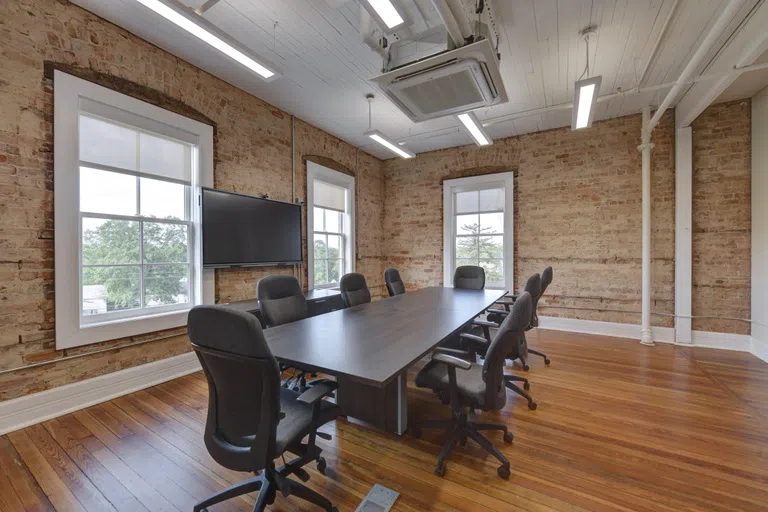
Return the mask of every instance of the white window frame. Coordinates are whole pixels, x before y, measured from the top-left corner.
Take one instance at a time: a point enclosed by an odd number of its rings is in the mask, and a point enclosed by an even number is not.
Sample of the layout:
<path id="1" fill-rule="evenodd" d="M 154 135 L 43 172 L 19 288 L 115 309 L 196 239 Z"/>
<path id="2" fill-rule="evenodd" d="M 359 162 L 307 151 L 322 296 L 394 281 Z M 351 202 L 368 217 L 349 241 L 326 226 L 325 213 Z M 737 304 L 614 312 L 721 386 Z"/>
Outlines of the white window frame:
<path id="1" fill-rule="evenodd" d="M 346 212 L 343 216 L 344 234 L 344 254 L 345 268 L 341 270 L 341 275 L 355 271 L 356 258 L 355 243 L 355 178 L 344 173 L 339 172 L 308 160 L 307 165 L 307 239 L 308 285 L 309 289 L 334 288 L 338 287 L 338 282 L 327 285 L 315 286 L 314 280 L 314 179 L 346 189 Z"/>
<path id="2" fill-rule="evenodd" d="M 191 305 L 214 303 L 214 277 L 212 271 L 203 271 L 202 265 L 200 192 L 201 186 L 213 186 L 213 127 L 185 117 L 117 92 L 56 70 L 54 74 L 54 173 L 55 291 L 56 349 L 64 349 L 187 325 L 186 316 Z M 181 308 L 140 309 L 133 314 L 122 313 L 105 317 L 103 321 L 89 318 L 85 323 L 81 317 L 81 252 L 79 194 L 79 116 L 85 104 L 90 112 L 101 108 L 109 119 L 136 128 L 189 143 L 196 147 L 189 198 L 191 227 L 189 234 L 191 274 L 193 278 L 190 287 L 191 304 Z"/>
<path id="3" fill-rule="evenodd" d="M 456 219 L 455 212 L 455 193 L 462 192 L 498 188 L 504 188 L 505 192 L 504 223 L 504 255 L 503 259 L 504 269 L 504 287 L 508 293 L 514 291 L 514 173 L 506 172 L 463 178 L 452 179 L 443 181 L 443 191 L 444 227 L 443 240 L 444 250 L 443 261 L 444 273 L 443 282 L 445 287 L 452 287 L 455 268 Z"/>

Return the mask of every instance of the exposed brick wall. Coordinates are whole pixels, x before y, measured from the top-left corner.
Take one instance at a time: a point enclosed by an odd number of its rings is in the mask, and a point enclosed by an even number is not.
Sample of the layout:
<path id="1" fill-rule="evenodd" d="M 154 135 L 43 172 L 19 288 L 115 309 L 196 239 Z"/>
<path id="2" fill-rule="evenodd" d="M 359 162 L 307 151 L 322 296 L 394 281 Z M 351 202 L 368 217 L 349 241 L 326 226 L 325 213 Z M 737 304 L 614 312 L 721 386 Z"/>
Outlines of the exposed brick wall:
<path id="1" fill-rule="evenodd" d="M 692 269 L 693 291 L 692 312 L 693 316 L 709 316 L 749 318 L 751 309 L 751 110 L 750 100 L 741 100 L 710 106 L 693 124 L 693 222 L 692 244 L 693 254 Z M 750 323 L 730 320 L 710 319 L 693 319 L 693 330 L 750 334 Z"/>
<path id="2" fill-rule="evenodd" d="M 113 350 L 37 368 L 0 375 L 0 401 L 186 352 L 190 346 L 184 328 L 56 352 L 54 336 L 53 172 L 52 153 L 53 83 L 43 75 L 45 60 L 113 77 L 115 84 L 125 84 L 125 93 L 156 91 L 155 100 L 174 110 L 188 107 L 216 124 L 214 182 L 218 188 L 247 193 L 267 193 L 275 199 L 291 200 L 291 116 L 64 0 L 0 1 L 0 223 L 0 370 L 119 346 L 156 336 L 170 337 L 136 347 Z M 358 175 L 358 267 L 373 285 L 382 281 L 381 241 L 383 216 L 383 175 L 380 161 L 362 152 L 358 157 L 356 148 L 300 120 L 296 120 L 296 195 L 305 198 L 305 170 L 301 157 L 306 154 L 320 155 L 337 161 Z M 227 301 L 254 297 L 257 278 L 268 273 L 293 271 L 290 267 L 217 271 L 216 300 Z"/>
<path id="3" fill-rule="evenodd" d="M 542 304 L 542 315 L 639 324 L 639 314 L 556 308 L 547 305 L 571 308 L 599 308 L 640 311 L 641 293 L 641 156 L 638 150 L 641 122 L 639 115 L 595 123 L 592 129 L 574 132 L 566 128 L 498 140 L 490 147 L 463 146 L 419 155 L 411 160 L 385 160 L 385 230 L 389 255 L 387 263 L 399 267 L 404 280 L 411 286 L 435 285 L 442 282 L 443 229 L 442 180 L 486 173 L 516 170 L 515 191 L 515 286 L 522 287 L 527 276 L 552 264 L 555 278 Z M 668 113 L 654 132 L 652 205 L 653 236 L 653 310 L 671 313 L 674 308 L 674 122 Z M 670 317 L 653 317 L 653 325 L 672 326 Z"/>

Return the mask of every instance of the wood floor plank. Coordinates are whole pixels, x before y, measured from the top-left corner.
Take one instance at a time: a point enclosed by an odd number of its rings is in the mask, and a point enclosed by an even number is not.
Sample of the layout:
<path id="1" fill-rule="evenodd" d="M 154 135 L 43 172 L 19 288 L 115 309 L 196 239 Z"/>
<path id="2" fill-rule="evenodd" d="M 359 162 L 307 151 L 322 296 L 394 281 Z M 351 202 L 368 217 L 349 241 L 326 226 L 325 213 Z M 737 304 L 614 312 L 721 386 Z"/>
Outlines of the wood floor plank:
<path id="1" fill-rule="evenodd" d="M 13 512 L 23 510 L 24 506 L 21 501 L 5 471 L 0 470 L 0 511 L 7 512 Z"/>
<path id="2" fill-rule="evenodd" d="M 44 427 L 51 436 L 95 486 L 114 507 L 118 511 L 148 511 L 146 507 L 142 505 L 138 499 L 83 446 L 81 442 L 75 438 L 59 420 L 55 419 L 44 422 Z"/>
<path id="3" fill-rule="evenodd" d="M 163 470 L 165 465 L 158 453 L 149 447 L 139 439 L 134 439 L 135 436 L 129 436 L 122 440 L 118 438 L 86 410 L 74 413 L 78 420 L 92 432 L 96 438 L 133 470 L 175 507 L 180 510 L 187 510 L 192 508 L 196 502 L 193 496 L 188 493 L 165 474 Z"/>
<path id="4" fill-rule="evenodd" d="M 36 480 L 56 510 L 67 511 L 77 511 L 86 510 L 48 462 L 44 456 L 38 449 L 25 430 L 21 430 L 7 434 L 10 440 Z"/>
<path id="5" fill-rule="evenodd" d="M 46 430 L 43 425 L 39 424 L 24 428 L 25 432 L 35 444 L 35 446 L 69 489 L 86 509 L 93 510 L 116 511 L 113 506 L 85 475 Z"/>
<path id="6" fill-rule="evenodd" d="M 10 482 L 22 505 L 22 510 L 46 512 L 54 510 L 53 506 L 50 502 L 42 489 L 35 479 L 7 436 L 0 436 L 0 469 Z"/>
<path id="7" fill-rule="evenodd" d="M 495 432 L 487 436 L 512 462 L 512 476 L 508 482 L 496 477 L 497 461 L 472 442 L 455 448 L 449 457 L 445 478 L 433 474 L 435 460 L 446 433 L 424 430 L 421 439 L 381 432 L 353 420 L 340 419 L 321 427 L 334 438 L 318 441 L 329 464 L 325 476 L 308 464 L 309 487 L 328 497 L 342 511 L 354 510 L 374 483 L 381 483 L 402 493 L 393 510 L 397 512 L 460 511 L 584 512 L 589 511 L 675 512 L 680 511 L 755 512 L 768 510 L 768 365 L 748 354 L 662 345 L 651 348 L 626 340 L 537 329 L 528 336 L 529 345 L 548 354 L 553 363 L 548 367 L 533 357 L 529 373 L 510 362 L 505 371 L 528 377 L 539 409 L 530 412 L 525 401 L 509 391 L 507 405 L 502 411 L 482 413 L 483 420 L 506 423 L 515 435 L 514 443 L 505 444 Z M 102 510 L 104 501 L 118 510 L 189 510 L 196 500 L 250 476 L 221 467 L 209 455 L 203 442 L 209 390 L 204 374 L 197 372 L 0 438 L 0 510 Z M 409 373 L 409 420 L 448 417 L 449 411 L 431 391 L 413 387 L 414 374 L 425 364 L 419 361 Z M 312 511 L 316 508 L 296 498 L 279 496 L 270 511 Z M 251 511 L 256 495 L 250 494 L 211 509 L 217 511 Z"/>

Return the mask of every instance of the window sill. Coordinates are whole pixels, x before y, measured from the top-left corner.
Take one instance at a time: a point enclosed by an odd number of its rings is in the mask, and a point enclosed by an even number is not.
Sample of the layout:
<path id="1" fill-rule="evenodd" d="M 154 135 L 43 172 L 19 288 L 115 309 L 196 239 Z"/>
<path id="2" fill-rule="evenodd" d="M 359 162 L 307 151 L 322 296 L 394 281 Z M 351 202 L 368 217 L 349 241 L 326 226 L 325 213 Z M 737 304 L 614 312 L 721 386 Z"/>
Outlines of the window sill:
<path id="1" fill-rule="evenodd" d="M 103 321 L 83 323 L 80 324 L 80 329 L 86 329 L 109 326 L 135 322 L 139 322 L 181 314 L 187 314 L 191 309 L 193 305 L 188 305 L 190 306 L 178 309 L 168 310 L 151 314 L 147 314 L 139 316 L 133 316 L 122 318 L 107 319 Z"/>
<path id="2" fill-rule="evenodd" d="M 56 342 L 56 349 L 59 350 L 150 333 L 185 326 L 187 322 L 187 316 L 189 309 L 184 309 L 147 316 L 119 319 L 81 326 L 75 317 L 70 324 L 64 319 L 57 321 Z"/>

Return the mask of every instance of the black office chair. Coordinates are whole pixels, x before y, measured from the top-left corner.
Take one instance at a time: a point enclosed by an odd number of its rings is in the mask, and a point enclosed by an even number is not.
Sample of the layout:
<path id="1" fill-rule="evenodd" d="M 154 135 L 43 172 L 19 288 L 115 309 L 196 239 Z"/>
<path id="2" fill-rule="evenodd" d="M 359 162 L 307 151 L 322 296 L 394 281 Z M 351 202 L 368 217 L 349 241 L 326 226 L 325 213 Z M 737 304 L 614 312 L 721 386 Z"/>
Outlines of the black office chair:
<path id="1" fill-rule="evenodd" d="M 271 275 L 258 280 L 256 291 L 263 317 L 267 326 L 271 327 L 303 319 L 308 316 L 308 305 L 298 281 L 294 276 L 286 275 Z"/>
<path id="2" fill-rule="evenodd" d="M 456 356 L 456 350 L 438 348 L 430 361 L 417 375 L 415 380 L 416 386 L 449 392 L 453 417 L 447 420 L 428 420 L 417 423 L 412 430 L 414 437 L 420 437 L 422 428 L 438 428 L 446 430 L 449 435 L 438 457 L 435 473 L 443 477 L 446 468 L 445 459 L 457 442 L 464 445 L 468 436 L 501 462 L 497 472 L 504 480 L 510 477 L 510 462 L 480 431 L 499 430 L 504 432 L 504 442 L 511 442 L 513 437 L 507 426 L 502 424 L 476 422 L 473 416 L 468 416 L 468 410 L 500 410 L 506 405 L 506 393 L 503 373 L 506 355 L 518 344 L 530 317 L 532 301 L 528 292 L 523 292 L 514 305 L 510 314 L 505 318 L 487 350 L 485 361 L 482 365 Z"/>
<path id="3" fill-rule="evenodd" d="M 498 327 L 510 313 L 510 306 L 514 304 L 510 297 L 510 301 L 502 301 L 506 309 L 489 309 L 488 320 L 475 319 L 472 324 L 477 328 L 482 328 L 483 336 L 472 333 L 464 333 L 460 336 L 463 350 L 469 345 L 471 349 L 472 362 L 477 354 L 484 358 L 486 351 L 492 340 L 490 329 Z M 530 388 L 530 384 L 527 378 L 509 374 L 505 374 L 504 378 L 506 387 L 525 398 L 527 402 L 529 409 L 533 410 L 537 409 L 537 404 L 527 392 Z M 529 350 L 524 332 L 518 344 L 513 346 L 507 355 L 507 359 L 512 360 L 520 359 L 523 369 L 529 370 L 526 360 Z M 532 297 L 539 296 L 541 288 L 541 279 L 539 274 L 534 274 L 527 279 L 524 291 Z M 516 382 L 522 382 L 524 389 L 518 387 Z M 536 307 L 532 305 L 532 313 Z M 526 329 L 530 329 L 530 322 Z"/>
<path id="4" fill-rule="evenodd" d="M 529 277 L 526 283 L 525 290 L 529 292 L 533 298 L 533 305 L 531 321 L 526 329 L 528 331 L 539 326 L 538 322 L 537 309 L 539 300 L 543 295 L 544 291 L 552 279 L 552 267 L 547 267 L 541 275 L 535 274 Z M 506 309 L 494 308 L 489 308 L 487 317 L 489 322 L 486 326 L 480 321 L 476 321 L 475 325 L 483 326 L 486 329 L 496 327 L 503 319 L 508 314 L 510 306 L 516 299 L 515 295 L 502 298 L 499 303 L 504 305 Z M 524 336 L 524 347 L 519 356 L 523 369 L 529 371 L 529 366 L 526 360 L 529 353 L 543 357 L 546 365 L 551 363 L 550 359 L 544 354 L 538 351 L 529 348 L 527 344 L 527 340 Z"/>
<path id="5" fill-rule="evenodd" d="M 299 283 L 295 276 L 285 275 L 271 275 L 260 279 L 257 283 L 256 291 L 263 319 L 268 328 L 304 319 L 308 316 L 308 305 Z M 302 392 L 306 387 L 307 372 L 299 370 L 294 372 L 292 376 L 283 381 L 284 386 Z M 281 365 L 281 373 L 292 368 L 286 365 Z"/>
<path id="6" fill-rule="evenodd" d="M 207 449 L 216 462 L 233 471 L 262 472 L 258 476 L 226 488 L 196 504 L 193 511 L 200 512 L 213 505 L 244 494 L 259 491 L 254 511 L 262 511 L 275 500 L 278 490 L 286 497 L 291 494 L 331 511 L 336 511 L 329 500 L 299 482 L 287 478 L 293 473 L 306 483 L 310 475 L 301 467 L 314 459 L 319 471 L 324 472 L 326 463 L 315 443 L 317 436 L 330 437 L 317 431 L 318 427 L 336 418 L 340 413 L 338 407 L 322 399 L 335 389 L 335 383 L 323 383 L 301 394 L 281 387 L 278 363 L 270 351 L 257 318 L 253 315 L 221 306 L 196 306 L 188 313 L 188 334 L 208 381 L 209 400 L 204 439 Z M 278 468 L 273 461 L 287 452 L 298 456 Z M 300 442 L 308 435 L 307 443 Z"/>
<path id="7" fill-rule="evenodd" d="M 340 289 L 342 298 L 346 307 L 351 307 L 371 302 L 371 295 L 366 283 L 365 278 L 362 274 L 356 273 L 349 273 L 342 276 L 340 283 Z"/>
<path id="8" fill-rule="evenodd" d="M 528 330 L 539 326 L 538 317 L 538 303 L 549 285 L 552 281 L 553 277 L 553 270 L 551 266 L 547 266 L 541 274 L 541 286 L 540 293 L 535 297 L 531 324 Z M 543 358 L 546 365 L 550 365 L 551 361 L 544 353 L 528 348 L 527 352 L 539 356 Z"/>
<path id="9" fill-rule="evenodd" d="M 406 293 L 405 286 L 400 276 L 399 271 L 395 268 L 389 267 L 384 272 L 384 280 L 390 297 Z"/>
<path id="10" fill-rule="evenodd" d="M 486 278 L 484 268 L 477 266 L 460 266 L 455 269 L 453 280 L 453 288 L 479 290 L 484 289 Z"/>

